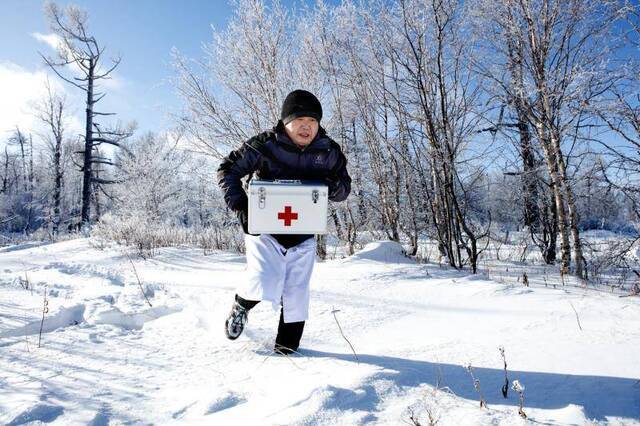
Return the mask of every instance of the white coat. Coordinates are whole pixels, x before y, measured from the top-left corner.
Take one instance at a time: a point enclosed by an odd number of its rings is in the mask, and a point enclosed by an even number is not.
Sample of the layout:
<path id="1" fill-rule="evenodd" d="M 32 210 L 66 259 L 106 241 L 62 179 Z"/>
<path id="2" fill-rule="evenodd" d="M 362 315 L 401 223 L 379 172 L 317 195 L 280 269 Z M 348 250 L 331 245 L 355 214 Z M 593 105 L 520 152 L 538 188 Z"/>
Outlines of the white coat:
<path id="1" fill-rule="evenodd" d="M 281 302 L 283 307 L 283 315 L 285 323 L 304 321 L 308 320 L 310 291 L 309 284 L 315 262 L 316 250 L 316 241 L 313 237 L 289 249 L 285 249 L 275 238 L 268 234 L 256 236 L 245 234 L 245 241 L 247 265 L 247 277 L 237 290 L 237 294 L 246 300 L 263 301 L 271 302 L 274 310 L 279 310 Z"/>

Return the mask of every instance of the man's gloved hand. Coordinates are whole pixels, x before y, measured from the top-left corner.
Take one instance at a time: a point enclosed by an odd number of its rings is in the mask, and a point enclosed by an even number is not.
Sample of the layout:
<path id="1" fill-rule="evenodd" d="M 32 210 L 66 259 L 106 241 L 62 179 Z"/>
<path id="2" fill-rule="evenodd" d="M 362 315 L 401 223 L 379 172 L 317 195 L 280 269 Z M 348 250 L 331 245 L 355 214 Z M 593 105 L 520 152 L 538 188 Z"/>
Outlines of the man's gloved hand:
<path id="1" fill-rule="evenodd" d="M 244 208 L 246 209 L 238 210 L 236 213 L 239 221 L 245 234 L 253 235 L 256 236 L 260 234 L 250 234 L 248 230 L 248 208 Z"/>
<path id="2" fill-rule="evenodd" d="M 242 210 L 248 211 L 248 198 L 246 194 L 243 190 L 240 198 L 235 201 L 235 203 L 229 205 L 230 209 L 236 212 L 237 213 Z"/>
<path id="3" fill-rule="evenodd" d="M 328 197 L 330 198 L 334 195 L 338 188 L 339 180 L 339 178 L 335 175 L 328 175 L 323 179 L 324 181 L 328 186 Z"/>
<path id="4" fill-rule="evenodd" d="M 245 209 L 241 209 L 243 210 L 238 210 L 236 213 L 239 223 L 240 223 L 245 234 L 248 234 L 248 211 Z"/>

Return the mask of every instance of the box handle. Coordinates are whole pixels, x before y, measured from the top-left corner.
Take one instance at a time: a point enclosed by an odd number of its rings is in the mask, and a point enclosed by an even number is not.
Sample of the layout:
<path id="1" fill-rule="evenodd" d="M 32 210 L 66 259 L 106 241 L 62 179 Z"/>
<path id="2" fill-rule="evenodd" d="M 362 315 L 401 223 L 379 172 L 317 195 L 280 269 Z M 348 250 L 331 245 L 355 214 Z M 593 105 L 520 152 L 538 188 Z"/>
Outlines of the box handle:
<path id="1" fill-rule="evenodd" d="M 314 204 L 317 204 L 319 197 L 319 191 L 316 189 L 315 188 L 312 192 L 312 200 Z"/>
<path id="2" fill-rule="evenodd" d="M 264 187 L 260 187 L 259 190 L 259 207 L 260 209 L 264 209 L 265 208 L 266 200 L 266 190 Z"/>
<path id="3" fill-rule="evenodd" d="M 277 179 L 273 182 L 277 183 L 282 184 L 301 184 L 301 180 L 297 179 Z"/>

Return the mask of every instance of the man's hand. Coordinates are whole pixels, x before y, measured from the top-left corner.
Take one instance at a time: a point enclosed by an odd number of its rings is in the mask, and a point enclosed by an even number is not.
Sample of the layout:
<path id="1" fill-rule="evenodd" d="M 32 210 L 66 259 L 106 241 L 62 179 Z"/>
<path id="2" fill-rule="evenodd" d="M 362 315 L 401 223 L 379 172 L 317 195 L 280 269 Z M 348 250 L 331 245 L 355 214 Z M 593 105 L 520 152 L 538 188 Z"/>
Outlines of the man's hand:
<path id="1" fill-rule="evenodd" d="M 245 191 L 241 190 L 242 192 L 240 197 L 238 201 L 235 205 L 232 205 L 229 207 L 237 213 L 244 210 L 244 211 L 248 211 L 248 198 Z"/>
<path id="2" fill-rule="evenodd" d="M 242 209 L 237 211 L 237 216 L 239 223 L 240 223 L 245 234 L 248 234 L 248 212 L 246 209 Z"/>
<path id="3" fill-rule="evenodd" d="M 247 208 L 240 210 L 237 211 L 237 217 L 240 223 L 245 234 L 253 235 L 256 236 L 261 234 L 250 234 L 248 230 L 248 206 Z"/>
<path id="4" fill-rule="evenodd" d="M 331 199 L 335 194 L 338 189 L 339 181 L 339 180 L 338 176 L 334 175 L 329 175 L 324 178 L 324 182 L 328 185 L 328 197 Z"/>

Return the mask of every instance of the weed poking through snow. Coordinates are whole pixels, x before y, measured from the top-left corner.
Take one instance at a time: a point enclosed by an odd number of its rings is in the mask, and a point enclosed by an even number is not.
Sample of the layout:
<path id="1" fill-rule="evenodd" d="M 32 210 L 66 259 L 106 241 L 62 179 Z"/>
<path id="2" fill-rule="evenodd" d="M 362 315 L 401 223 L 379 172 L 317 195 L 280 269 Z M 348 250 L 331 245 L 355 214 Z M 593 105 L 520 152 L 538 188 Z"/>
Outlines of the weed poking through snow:
<path id="1" fill-rule="evenodd" d="M 430 407 L 428 407 L 424 410 L 426 410 L 428 418 L 427 426 L 436 426 L 439 421 L 439 417 L 432 411 Z M 409 420 L 408 424 L 415 426 L 422 426 L 422 423 L 420 422 L 418 417 L 412 408 L 408 408 L 408 420 Z"/>
<path id="2" fill-rule="evenodd" d="M 524 392 L 525 388 L 518 380 L 514 380 L 513 382 L 512 389 L 518 393 L 519 395 L 519 408 L 518 413 L 522 418 L 526 419 L 527 417 L 523 409 L 524 403 Z"/>
<path id="3" fill-rule="evenodd" d="M 43 309 L 42 314 L 42 318 L 39 332 L 38 347 L 39 349 L 41 346 L 41 341 L 45 316 L 49 311 L 47 295 L 47 287 L 45 286 L 44 290 Z"/>
<path id="4" fill-rule="evenodd" d="M 332 313 L 334 317 L 335 321 L 344 340 L 347 342 L 351 349 L 358 364 L 359 360 L 356 352 L 353 346 L 349 340 L 347 338 L 343 332 L 342 328 L 337 318 L 336 313 L 341 311 L 334 309 L 336 308 L 332 307 Z"/>
<path id="5" fill-rule="evenodd" d="M 502 392 L 504 399 L 508 398 L 509 381 L 507 373 L 507 365 L 505 353 L 505 350 L 503 346 L 501 346 L 497 349 L 499 349 L 504 366 L 504 370 L 505 382 L 502 388 Z"/>
<path id="6" fill-rule="evenodd" d="M 428 425 L 429 426 L 435 426 L 440 422 L 441 414 L 440 389 L 437 385 L 432 391 L 428 391 L 424 399 L 413 405 L 408 407 L 405 411 L 405 416 L 409 417 L 407 420 L 403 419 L 403 422 L 414 426 Z M 444 389 L 453 395 L 449 388 Z M 422 414 L 423 422 L 420 419 L 420 414 Z"/>
<path id="7" fill-rule="evenodd" d="M 480 384 L 480 380 L 476 378 L 473 372 L 473 369 L 471 364 L 469 364 L 466 368 L 470 375 L 473 381 L 473 384 L 474 388 L 478 394 L 480 399 L 480 407 L 488 408 L 488 407 L 484 398 L 481 391 Z"/>
<path id="8" fill-rule="evenodd" d="M 578 326 L 581 331 L 583 330 L 581 326 L 580 319 L 577 311 L 574 306 L 571 302 L 569 302 L 575 314 Z"/>
<path id="9" fill-rule="evenodd" d="M 135 265 L 132 260 L 128 253 L 124 252 L 132 267 L 138 283 L 140 289 L 146 301 L 151 308 L 153 306 L 152 305 L 149 299 L 146 294 L 136 269 Z"/>
<path id="10" fill-rule="evenodd" d="M 17 277 L 17 281 L 21 288 L 22 288 L 28 291 L 30 286 L 28 278 L 25 271 L 25 278 L 24 280 L 21 276 Z"/>
<path id="11" fill-rule="evenodd" d="M 23 262 L 23 268 L 25 269 L 24 274 L 25 278 L 23 279 L 22 277 L 18 276 L 16 280 L 22 289 L 32 292 L 31 293 L 32 296 L 33 294 L 33 286 L 30 281 L 26 269 L 26 267 Z"/>
<path id="12" fill-rule="evenodd" d="M 421 426 L 421 424 L 419 421 L 417 416 L 412 408 L 408 408 L 409 424 L 413 425 L 414 426 Z"/>

